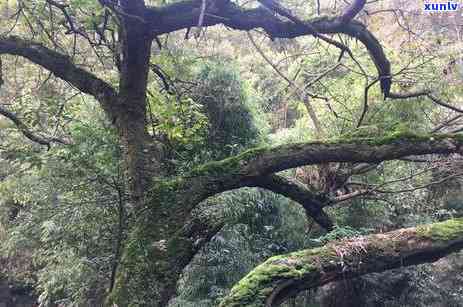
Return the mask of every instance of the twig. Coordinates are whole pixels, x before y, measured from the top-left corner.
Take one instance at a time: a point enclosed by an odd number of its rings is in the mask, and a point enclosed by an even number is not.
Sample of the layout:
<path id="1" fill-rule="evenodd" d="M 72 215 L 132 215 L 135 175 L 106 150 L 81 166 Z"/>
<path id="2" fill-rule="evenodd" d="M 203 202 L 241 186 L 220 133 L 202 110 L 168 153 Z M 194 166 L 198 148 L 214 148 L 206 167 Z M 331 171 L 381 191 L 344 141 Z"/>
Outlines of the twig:
<path id="1" fill-rule="evenodd" d="M 24 136 L 30 140 L 41 145 L 47 146 L 49 150 L 50 146 L 51 148 L 51 143 L 69 144 L 69 142 L 61 139 L 55 138 L 50 138 L 34 134 L 15 114 L 7 110 L 0 106 L 0 114 L 11 120 Z"/>
<path id="2" fill-rule="evenodd" d="M 463 117 L 463 114 L 458 114 L 460 115 L 457 115 L 448 120 L 447 120 L 434 128 L 431 133 L 435 133 L 444 128 L 453 123 L 459 119 Z"/>
<path id="3" fill-rule="evenodd" d="M 432 101 L 437 104 L 441 106 L 452 110 L 459 113 L 463 113 L 463 109 L 458 108 L 443 101 L 437 97 L 433 95 L 431 91 L 426 90 L 424 91 L 415 92 L 407 93 L 390 93 L 388 97 L 392 99 L 404 99 L 415 98 L 424 96 L 429 98 Z"/>
<path id="4" fill-rule="evenodd" d="M 315 112 L 312 105 L 308 99 L 308 97 L 314 97 L 319 98 L 319 96 L 314 95 L 302 90 L 290 79 L 283 73 L 280 70 L 265 54 L 257 44 L 249 31 L 247 35 L 251 43 L 257 51 L 262 57 L 275 71 L 281 77 L 291 86 L 292 86 L 299 97 L 303 102 L 307 109 L 310 117 L 315 127 L 317 135 L 321 137 L 321 132 L 322 130 L 321 125 Z"/>
<path id="5" fill-rule="evenodd" d="M 365 87 L 364 96 L 364 103 L 362 112 L 357 124 L 357 128 L 359 128 L 361 126 L 365 116 L 367 112 L 369 107 L 368 102 L 368 93 L 370 88 L 380 80 L 378 79 L 376 79 L 370 83 Z"/>
<path id="6" fill-rule="evenodd" d="M 197 30 L 195 37 L 198 38 L 200 37 L 202 29 L 204 18 L 205 13 L 206 9 L 206 0 L 202 0 L 201 9 L 198 21 Z"/>

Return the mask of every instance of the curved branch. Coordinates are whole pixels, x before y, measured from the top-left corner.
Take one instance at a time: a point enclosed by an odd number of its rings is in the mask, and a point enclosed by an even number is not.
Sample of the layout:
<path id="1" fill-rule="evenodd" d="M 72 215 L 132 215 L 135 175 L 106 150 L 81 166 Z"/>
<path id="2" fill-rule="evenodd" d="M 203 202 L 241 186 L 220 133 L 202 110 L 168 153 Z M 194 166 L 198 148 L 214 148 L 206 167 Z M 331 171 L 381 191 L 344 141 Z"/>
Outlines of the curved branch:
<path id="1" fill-rule="evenodd" d="M 254 9 L 243 9 L 229 0 L 217 0 L 209 2 L 203 21 L 203 26 L 211 26 L 222 24 L 233 29 L 247 31 L 261 27 L 267 34 L 274 38 L 294 38 L 299 36 L 319 34 L 345 34 L 361 41 L 366 47 L 377 69 L 382 90 L 385 96 L 389 95 L 391 80 L 391 67 L 380 43 L 362 23 L 351 20 L 363 7 L 362 0 L 356 1 L 339 17 L 320 17 L 295 23 L 291 21 L 284 21 L 278 18 L 268 10 L 262 7 Z M 198 0 L 187 0 L 162 7 L 154 7 L 148 8 L 146 16 L 153 37 L 159 35 L 196 26 L 201 12 L 200 8 L 202 1 Z"/>
<path id="2" fill-rule="evenodd" d="M 364 98 L 363 109 L 360 117 L 357 123 L 357 126 L 355 127 L 359 128 L 362 124 L 365 117 L 367 113 L 369 108 L 368 101 L 368 93 L 370 88 L 379 81 L 379 79 L 375 79 L 375 80 L 368 84 L 367 85 L 364 90 Z"/>
<path id="3" fill-rule="evenodd" d="M 413 155 L 438 154 L 446 154 L 460 152 L 463 145 L 463 136 L 459 134 L 441 134 L 419 135 L 408 132 L 397 133 L 380 138 L 364 138 L 326 142 L 299 143 L 272 147 L 255 148 L 242 153 L 242 154 L 219 161 L 208 163 L 192 171 L 190 175 L 195 177 L 206 176 L 212 176 L 215 180 L 228 179 L 232 186 L 238 185 L 240 181 L 246 184 L 252 184 L 256 178 L 284 170 L 302 166 L 333 162 L 378 163 L 384 161 L 393 160 Z"/>
<path id="4" fill-rule="evenodd" d="M 182 203 L 182 209 L 188 212 L 192 210 L 202 201 L 214 195 L 227 191 L 244 187 L 263 187 L 284 195 L 302 204 L 307 203 L 314 216 L 324 213 L 317 211 L 322 200 L 314 196 L 307 190 L 276 177 L 265 177 L 280 171 L 301 166 L 333 162 L 348 162 L 377 164 L 383 161 L 399 159 L 413 155 L 440 154 L 458 153 L 462 151 L 463 141 L 463 135 L 453 134 L 416 135 L 405 131 L 404 133 L 396 133 L 391 136 L 375 139 L 364 138 L 332 142 L 324 142 L 304 143 L 252 149 L 230 158 L 205 164 L 193 170 L 186 176 L 163 181 L 159 183 L 157 189 L 167 188 L 176 190 L 174 203 Z M 325 221 L 324 217 L 320 215 L 318 221 Z M 324 205 L 330 204 L 330 199 Z"/>
<path id="5" fill-rule="evenodd" d="M 307 289 L 313 289 L 333 281 L 359 276 L 374 272 L 380 272 L 396 268 L 435 261 L 453 252 L 458 251 L 463 248 L 463 219 L 452 219 L 444 222 L 393 231 L 388 233 L 373 235 L 333 242 L 319 248 L 305 250 L 281 256 L 272 257 L 252 271 L 237 284 L 233 288 L 220 306 L 224 307 L 243 306 L 278 306 L 287 298 Z"/>
<path id="6" fill-rule="evenodd" d="M 15 36 L 0 36 L 0 54 L 9 54 L 23 57 L 38 65 L 48 70 L 61 79 L 68 82 L 84 93 L 91 95 L 100 102 L 104 110 L 111 115 L 112 104 L 117 96 L 115 89 L 110 85 L 89 72 L 76 66 L 69 57 L 48 48 L 38 43 L 22 39 Z"/>
<path id="7" fill-rule="evenodd" d="M 277 175 L 272 175 L 259 178 L 255 180 L 255 186 L 267 189 L 278 194 L 285 196 L 294 201 L 302 205 L 306 213 L 307 217 L 310 217 L 322 227 L 328 231 L 332 230 L 334 226 L 332 221 L 328 215 L 323 211 L 324 203 L 329 201 L 323 197 L 312 192 L 302 185 L 298 183 Z"/>

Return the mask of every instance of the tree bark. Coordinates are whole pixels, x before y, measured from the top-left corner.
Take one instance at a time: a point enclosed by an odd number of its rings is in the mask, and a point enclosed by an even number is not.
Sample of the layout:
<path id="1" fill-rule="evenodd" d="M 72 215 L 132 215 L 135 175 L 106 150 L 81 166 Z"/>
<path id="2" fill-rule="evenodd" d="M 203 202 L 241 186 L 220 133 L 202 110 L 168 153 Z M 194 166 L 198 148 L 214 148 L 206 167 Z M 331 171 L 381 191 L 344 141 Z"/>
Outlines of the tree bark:
<path id="1" fill-rule="evenodd" d="M 155 36 L 197 26 L 200 14 L 204 14 L 203 27 L 221 24 L 237 30 L 249 30 L 261 28 L 272 37 L 292 38 L 305 35 L 331 34 L 342 33 L 358 39 L 365 45 L 376 66 L 382 86 L 390 82 L 390 64 L 378 40 L 360 23 L 352 20 L 361 10 L 367 1 L 356 0 L 338 17 L 322 17 L 297 23 L 279 18 L 262 8 L 244 9 L 229 0 L 206 1 L 206 14 L 200 9 L 205 5 L 203 0 L 189 0 L 177 2 L 161 7 L 146 7 L 144 0 L 121 0 L 117 12 L 120 19 L 121 54 L 119 92 L 108 83 L 74 64 L 70 58 L 42 45 L 12 36 L 0 36 L 0 53 L 21 56 L 43 67 L 87 94 L 94 96 L 118 129 L 126 162 L 131 200 L 135 206 L 136 220 L 126 241 L 114 288 L 107 302 L 125 306 L 165 306 L 175 293 L 177 281 L 182 271 L 200 247 L 219 230 L 223 222 L 220 217 L 211 220 L 195 219 L 192 213 L 199 203 L 209 197 L 225 191 L 242 187 L 263 187 L 302 203 L 308 214 L 328 229 L 333 226 L 322 209 L 324 199 L 297 185 L 271 174 L 299 166 L 332 162 L 359 162 L 376 163 L 412 155 L 439 153 L 444 154 L 461 152 L 463 137 L 455 135 L 438 135 L 420 136 L 408 133 L 396 134 L 378 139 L 342 140 L 337 142 L 294 144 L 269 148 L 256 148 L 227 159 L 210 163 L 197 168 L 185 176 L 176 178 L 162 178 L 162 154 L 156 146 L 152 147 L 146 131 L 146 93 L 152 40 Z M 295 281 L 315 286 L 343 276 L 346 270 L 352 275 L 395 267 L 377 255 L 396 252 L 388 249 L 371 254 L 373 259 L 368 266 L 355 259 L 360 258 L 369 245 L 352 241 L 335 246 L 297 253 L 289 257 L 276 258 L 258 268 L 246 282 L 252 287 L 237 286 L 227 302 L 233 304 L 243 298 L 242 302 L 253 299 L 258 304 L 279 303 L 292 288 L 298 290 Z M 421 235 L 416 250 L 425 245 L 433 250 L 420 259 L 431 260 L 437 245 Z M 259 285 L 272 282 L 264 278 L 269 274 L 276 274 L 277 287 L 260 290 Z M 338 251 L 342 252 L 342 265 L 336 263 Z M 441 254 L 450 250 L 446 244 Z M 390 237 L 391 241 L 400 243 L 397 238 Z M 360 270 L 350 267 L 353 262 Z M 409 256 L 411 262 L 421 263 Z M 415 241 L 406 243 L 412 247 Z"/>
<path id="2" fill-rule="evenodd" d="M 121 1 L 121 6 L 125 13 L 121 18 L 122 22 L 119 31 L 122 38 L 122 57 L 119 82 L 119 96 L 115 122 L 121 137 L 127 169 L 130 196 L 137 207 L 142 207 L 144 194 L 149 181 L 147 169 L 150 164 L 147 159 L 149 153 L 148 142 L 148 134 L 146 130 L 146 115 L 147 99 L 146 95 L 152 42 L 144 23 L 136 17 L 142 18 L 146 9 L 143 0 L 129 1 Z"/>
<path id="3" fill-rule="evenodd" d="M 462 144 L 460 135 L 444 135 L 420 136 L 407 133 L 403 133 L 378 139 L 369 139 L 347 140 L 336 142 L 297 144 L 287 145 L 270 148 L 258 148 L 224 160 L 210 163 L 193 170 L 184 177 L 154 181 L 146 197 L 149 201 L 145 203 L 144 210 L 136 222 L 136 227 L 128 241 L 122 263 L 123 268 L 109 302 L 124 306 L 136 305 L 141 301 L 149 302 L 145 306 L 165 306 L 176 290 L 176 283 L 181 273 L 199 247 L 198 242 L 206 242 L 220 228 L 220 219 L 200 227 L 183 226 L 191 225 L 192 213 L 199 203 L 209 197 L 225 191 L 242 187 L 263 187 L 293 199 L 301 203 L 309 214 L 323 225 L 331 227 L 322 210 L 323 197 L 315 195 L 309 191 L 278 177 L 265 177 L 274 172 L 302 165 L 330 162 L 375 162 L 394 159 L 414 154 L 445 153 L 459 152 Z"/>
<path id="4" fill-rule="evenodd" d="M 458 251 L 463 248 L 463 219 L 454 219 L 443 222 L 420 226 L 415 228 L 402 229 L 382 234 L 378 234 L 333 242 L 321 247 L 273 257 L 257 267 L 232 288 L 230 295 L 224 299 L 220 306 L 224 307 L 245 306 L 278 306 L 288 298 L 301 291 L 318 287 L 333 281 L 359 276 L 374 272 L 380 272 L 396 268 L 435 261 L 453 252 Z"/>

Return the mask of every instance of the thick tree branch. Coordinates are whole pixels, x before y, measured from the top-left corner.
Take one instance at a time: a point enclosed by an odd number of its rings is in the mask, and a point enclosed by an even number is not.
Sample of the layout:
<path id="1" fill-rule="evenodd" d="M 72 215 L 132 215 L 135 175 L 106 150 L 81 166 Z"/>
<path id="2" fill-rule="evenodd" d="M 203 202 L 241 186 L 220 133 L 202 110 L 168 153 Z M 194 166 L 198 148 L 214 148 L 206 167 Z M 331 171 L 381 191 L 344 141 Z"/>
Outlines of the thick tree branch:
<path id="1" fill-rule="evenodd" d="M 305 35 L 324 34 L 334 34 L 341 33 L 355 38 L 362 42 L 366 47 L 377 68 L 383 92 L 388 97 L 391 80 L 390 64 L 378 40 L 359 22 L 351 20 L 363 6 L 363 1 L 356 1 L 339 17 L 320 17 L 296 23 L 292 21 L 283 21 L 264 8 L 250 9 L 243 9 L 229 0 L 208 1 L 207 9 L 203 21 L 203 26 L 210 26 L 222 24 L 233 29 L 247 31 L 261 27 L 267 34 L 274 38 L 292 38 Z M 171 4 L 163 7 L 149 8 L 146 17 L 153 37 L 159 35 L 196 26 L 200 15 L 202 0 L 188 0 Z"/>
<path id="2" fill-rule="evenodd" d="M 351 21 L 364 7 L 366 3 L 366 0 L 355 0 L 345 9 L 341 16 L 338 17 L 339 20 L 341 24 L 345 24 Z"/>
<path id="3" fill-rule="evenodd" d="M 117 94 L 113 87 L 89 72 L 76 66 L 69 57 L 52 50 L 40 44 L 26 40 L 13 36 L 8 36 L 4 37 L 0 36 L 0 54 L 9 54 L 23 57 L 38 65 L 48 70 L 61 79 L 71 84 L 84 93 L 91 95 L 97 99 L 108 114 L 112 114 L 112 103 L 116 101 Z"/>
<path id="4" fill-rule="evenodd" d="M 463 135 L 438 134 L 421 136 L 403 132 L 387 137 L 372 139 L 367 138 L 347 140 L 334 142 L 321 142 L 293 144 L 271 147 L 258 148 L 249 150 L 237 156 L 228 158 L 224 160 L 208 163 L 193 170 L 184 177 L 157 182 L 150 193 L 158 195 L 167 189 L 176 192 L 171 202 L 185 204 L 181 206 L 185 216 L 202 201 L 214 195 L 227 191 L 244 187 L 263 187 L 288 197 L 310 208 L 311 217 L 329 228 L 329 224 L 319 209 L 320 204 L 323 200 L 307 190 L 278 177 L 265 177 L 281 171 L 302 166 L 333 162 L 378 163 L 383 161 L 399 159 L 413 155 L 460 153 L 463 147 Z M 331 200 L 327 200 L 323 205 L 329 205 Z"/>
<path id="5" fill-rule="evenodd" d="M 145 1 L 143 0 L 120 0 L 120 3 L 121 7 L 128 11 L 134 11 L 131 13 L 135 13 L 137 11 L 143 11 L 143 10 L 145 7 Z"/>
<path id="6" fill-rule="evenodd" d="M 342 43 L 325 36 L 321 34 L 309 23 L 304 22 L 296 16 L 288 9 L 284 7 L 279 1 L 267 0 L 258 0 L 263 6 L 274 12 L 279 15 L 284 17 L 291 21 L 298 26 L 301 27 L 307 31 L 307 33 L 319 39 L 340 49 L 341 53 L 339 58 L 339 62 L 345 53 L 348 53 L 354 62 L 358 65 L 360 69 L 364 72 L 362 67 L 355 58 L 352 52 L 349 47 Z M 354 6 L 347 10 L 344 15 L 336 19 L 337 23 L 344 25 L 354 17 L 356 13 L 356 6 L 354 3 Z M 355 1 L 364 3 L 361 7 L 357 7 L 357 9 L 361 9 L 365 3 L 365 1 Z"/>
<path id="7" fill-rule="evenodd" d="M 463 136 L 456 134 L 417 135 L 409 132 L 395 133 L 390 136 L 375 138 L 364 138 L 326 142 L 301 143 L 270 147 L 251 149 L 237 156 L 206 164 L 192 171 L 192 176 L 212 176 L 216 181 L 220 178 L 225 179 L 233 186 L 239 185 L 239 181 L 248 184 L 253 183 L 256 178 L 277 172 L 301 166 L 333 162 L 378 163 L 384 161 L 397 159 L 412 155 L 437 154 L 447 154 L 461 151 L 463 143 Z"/>
<path id="8" fill-rule="evenodd" d="M 115 122 L 120 134 L 125 156 L 130 193 L 132 200 L 138 209 L 143 206 L 145 190 L 149 183 L 151 174 L 155 173 L 159 176 L 162 170 L 160 163 L 161 154 L 157 146 L 150 146 L 150 138 L 146 130 L 147 122 L 146 112 L 147 108 L 147 92 L 152 40 L 149 36 L 145 21 L 146 6 L 143 0 L 124 0 L 119 1 L 123 14 L 121 18 L 120 36 L 122 57 L 119 78 L 119 85 L 120 105 L 118 109 L 118 117 Z M 154 164 L 146 162 L 153 157 Z M 143 19 L 134 18 L 133 15 Z M 148 169 L 149 164 L 152 168 Z"/>
<path id="9" fill-rule="evenodd" d="M 396 268 L 435 261 L 453 252 L 458 251 L 463 248 L 463 219 L 455 219 L 443 222 L 411 228 L 397 230 L 388 233 L 372 235 L 329 243 L 324 247 L 301 251 L 281 256 L 272 257 L 252 271 L 236 285 L 232 289 L 230 295 L 222 302 L 221 307 L 244 306 L 278 306 L 287 298 L 307 289 L 313 289 L 333 281 L 359 276 L 374 272 L 380 272 Z"/>

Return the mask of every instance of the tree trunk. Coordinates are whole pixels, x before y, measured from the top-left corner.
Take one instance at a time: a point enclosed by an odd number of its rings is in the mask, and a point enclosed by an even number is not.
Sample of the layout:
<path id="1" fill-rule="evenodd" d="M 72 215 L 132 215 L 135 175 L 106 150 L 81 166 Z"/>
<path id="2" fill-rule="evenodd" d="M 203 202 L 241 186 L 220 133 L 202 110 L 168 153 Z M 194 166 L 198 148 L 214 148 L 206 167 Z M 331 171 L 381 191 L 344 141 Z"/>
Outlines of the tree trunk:
<path id="1" fill-rule="evenodd" d="M 159 189 L 154 188 L 152 192 L 148 194 L 147 198 L 152 200 L 146 204 L 146 211 L 137 220 L 128 240 L 127 241 L 114 288 L 107 300 L 107 306 L 139 306 L 160 307 L 167 306 L 169 300 L 176 295 L 177 283 L 183 271 L 200 248 L 223 227 L 224 219 L 224 210 L 214 210 L 213 205 L 208 209 L 208 215 L 202 211 L 192 212 L 185 198 L 176 198 L 179 194 L 176 189 L 171 189 L 161 184 Z"/>

